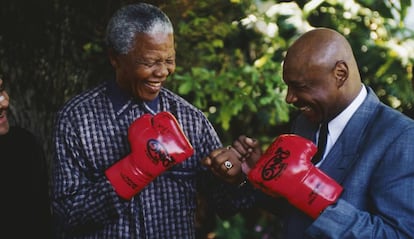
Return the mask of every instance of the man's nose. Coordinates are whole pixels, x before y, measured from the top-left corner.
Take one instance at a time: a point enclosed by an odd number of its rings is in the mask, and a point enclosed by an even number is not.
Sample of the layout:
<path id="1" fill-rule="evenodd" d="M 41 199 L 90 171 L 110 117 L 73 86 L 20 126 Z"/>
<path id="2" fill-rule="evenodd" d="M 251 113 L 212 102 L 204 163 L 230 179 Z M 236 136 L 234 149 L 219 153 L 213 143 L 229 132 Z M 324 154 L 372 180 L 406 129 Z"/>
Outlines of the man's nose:
<path id="1" fill-rule="evenodd" d="M 287 94 L 285 98 L 286 103 L 291 104 L 297 101 L 297 98 L 293 91 L 288 88 Z"/>

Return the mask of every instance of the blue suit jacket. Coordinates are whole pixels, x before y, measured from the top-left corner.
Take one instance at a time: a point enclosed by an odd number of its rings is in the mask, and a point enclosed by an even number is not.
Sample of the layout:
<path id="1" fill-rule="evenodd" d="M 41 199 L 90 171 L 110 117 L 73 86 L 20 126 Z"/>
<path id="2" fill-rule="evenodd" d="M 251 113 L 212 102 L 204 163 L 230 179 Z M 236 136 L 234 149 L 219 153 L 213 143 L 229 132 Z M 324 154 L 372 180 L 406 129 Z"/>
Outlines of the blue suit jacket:
<path id="1" fill-rule="evenodd" d="M 368 87 L 368 95 L 346 126 L 335 144 L 319 168 L 343 186 L 344 190 L 337 203 L 328 207 L 317 219 L 313 220 L 295 208 L 282 202 L 278 201 L 278 207 L 284 211 L 284 238 L 288 239 L 305 238 L 336 238 L 340 239 L 351 238 L 371 239 L 390 238 L 414 238 L 414 121 L 401 113 L 381 103 L 372 90 Z M 317 126 L 311 124 L 305 117 L 299 116 L 293 125 L 292 132 L 310 139 L 314 137 Z"/>

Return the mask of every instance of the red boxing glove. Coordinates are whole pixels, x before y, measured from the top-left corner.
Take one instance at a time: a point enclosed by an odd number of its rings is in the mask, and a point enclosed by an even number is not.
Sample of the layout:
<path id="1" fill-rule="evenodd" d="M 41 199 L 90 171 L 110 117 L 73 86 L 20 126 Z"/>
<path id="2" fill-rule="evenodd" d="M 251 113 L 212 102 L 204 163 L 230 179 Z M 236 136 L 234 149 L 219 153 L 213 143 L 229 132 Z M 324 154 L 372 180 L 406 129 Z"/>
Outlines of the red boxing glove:
<path id="1" fill-rule="evenodd" d="M 328 206 L 336 202 L 340 195 L 343 189 L 339 184 L 317 168 L 311 163 L 311 159 L 318 149 L 313 142 L 294 134 L 285 134 L 278 137 L 269 147 L 249 173 L 248 177 L 252 184 L 272 196 L 277 197 L 283 196 L 293 205 L 315 219 L 319 216 L 320 213 Z"/>
<path id="2" fill-rule="evenodd" d="M 154 116 L 150 114 L 144 114 L 133 122 L 128 129 L 128 137 L 131 148 L 131 153 L 106 170 L 105 174 L 119 196 L 125 199 L 130 200 L 133 196 L 139 192 L 156 177 L 171 167 L 183 161 L 192 155 L 194 150 L 192 146 L 184 134 L 174 116 L 168 112 L 160 112 Z"/>

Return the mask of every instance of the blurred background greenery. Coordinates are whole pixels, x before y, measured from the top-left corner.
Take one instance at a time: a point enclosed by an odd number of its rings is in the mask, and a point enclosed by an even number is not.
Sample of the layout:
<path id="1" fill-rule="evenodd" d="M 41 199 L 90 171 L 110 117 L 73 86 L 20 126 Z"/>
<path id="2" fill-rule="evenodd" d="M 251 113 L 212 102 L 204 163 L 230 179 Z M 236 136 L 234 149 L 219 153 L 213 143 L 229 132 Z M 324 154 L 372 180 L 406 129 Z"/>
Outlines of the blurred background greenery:
<path id="1" fill-rule="evenodd" d="M 410 12 L 411 0 L 337 0 L 286 1 L 231 0 L 153 0 L 148 2 L 158 6 L 170 16 L 175 26 L 177 57 L 177 72 L 168 80 L 167 87 L 178 93 L 204 111 L 216 128 L 225 145 L 243 133 L 260 139 L 266 147 L 278 134 L 288 131 L 290 118 L 297 112 L 284 102 L 286 88 L 281 78 L 281 65 L 287 47 L 301 34 L 314 27 L 329 27 L 343 33 L 352 45 L 359 64 L 364 83 L 372 87 L 383 102 L 413 117 L 414 113 L 413 74 L 414 52 L 414 12 Z M 115 10 L 122 5 L 138 1 L 102 0 L 42 0 L 36 1 L 2 0 L 0 4 L 0 73 L 6 82 L 11 99 L 12 121 L 29 129 L 37 135 L 44 145 L 48 160 L 51 159 L 52 128 L 56 111 L 71 97 L 113 75 L 105 50 L 103 39 L 106 22 Z M 245 239 L 250 238 L 278 238 L 279 224 L 276 216 L 255 208 L 227 220 L 208 217 L 200 226 L 201 238 Z"/>

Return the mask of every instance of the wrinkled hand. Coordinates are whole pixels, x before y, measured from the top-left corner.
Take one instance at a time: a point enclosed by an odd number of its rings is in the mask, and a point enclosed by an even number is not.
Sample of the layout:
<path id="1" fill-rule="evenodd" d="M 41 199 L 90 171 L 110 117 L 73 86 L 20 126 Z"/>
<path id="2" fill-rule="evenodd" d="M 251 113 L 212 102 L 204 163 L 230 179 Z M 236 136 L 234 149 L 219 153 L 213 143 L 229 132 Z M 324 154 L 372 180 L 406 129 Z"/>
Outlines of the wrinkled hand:
<path id="1" fill-rule="evenodd" d="M 240 137 L 233 142 L 232 146 L 228 146 L 224 148 L 220 148 L 213 151 L 201 162 L 206 166 L 209 167 L 215 175 L 223 179 L 224 181 L 235 184 L 239 184 L 245 180 L 247 175 L 250 170 L 256 163 L 262 155 L 262 151 L 259 142 L 256 140 L 248 137 L 242 134 Z M 226 167 L 226 163 L 227 164 L 231 165 L 231 167 Z"/>
<path id="2" fill-rule="evenodd" d="M 237 156 L 238 158 L 241 163 L 242 170 L 245 175 L 247 175 L 256 163 L 260 158 L 262 154 L 262 150 L 260 145 L 258 141 L 255 139 L 248 137 L 244 135 L 242 135 L 232 143 L 232 148 L 234 152 L 235 150 L 238 155 Z"/>
<path id="3" fill-rule="evenodd" d="M 218 177 L 229 183 L 234 184 L 239 184 L 246 179 L 241 169 L 241 163 L 238 158 L 238 153 L 230 146 L 226 147 L 217 149 L 211 152 L 207 157 L 202 160 L 202 164 L 207 167 L 210 168 L 213 173 Z"/>

